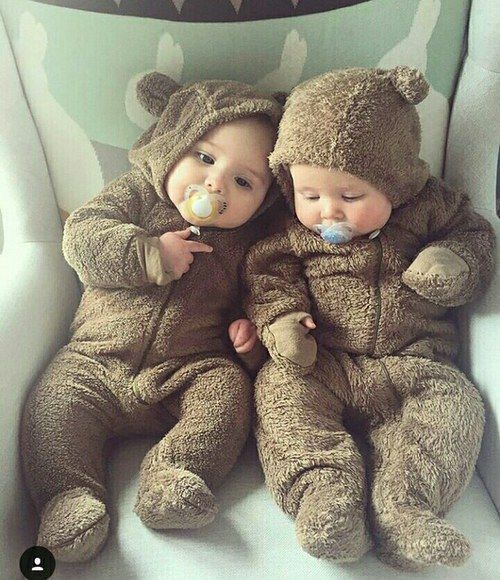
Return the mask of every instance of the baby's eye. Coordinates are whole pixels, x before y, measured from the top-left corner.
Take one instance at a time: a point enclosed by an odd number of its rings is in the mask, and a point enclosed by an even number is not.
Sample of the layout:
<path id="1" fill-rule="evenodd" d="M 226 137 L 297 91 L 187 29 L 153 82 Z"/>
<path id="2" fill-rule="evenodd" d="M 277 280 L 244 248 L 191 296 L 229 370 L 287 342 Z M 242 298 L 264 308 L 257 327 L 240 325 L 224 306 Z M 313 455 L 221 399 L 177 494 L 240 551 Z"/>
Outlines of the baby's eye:
<path id="1" fill-rule="evenodd" d="M 348 202 L 353 202 L 362 198 L 363 196 L 364 195 L 361 195 L 357 196 L 342 196 L 343 199 Z"/>
<path id="2" fill-rule="evenodd" d="M 320 196 L 313 196 L 307 195 L 303 197 L 308 200 L 313 201 L 320 199 Z"/>
<path id="3" fill-rule="evenodd" d="M 213 163 L 214 165 L 214 159 L 210 156 L 205 153 L 201 152 L 202 151 L 197 151 L 196 154 L 199 159 L 204 163 L 212 165 Z"/>
<path id="4" fill-rule="evenodd" d="M 245 179 L 240 177 L 236 177 L 235 180 L 236 182 L 240 187 L 251 188 L 251 184 L 246 180 Z"/>

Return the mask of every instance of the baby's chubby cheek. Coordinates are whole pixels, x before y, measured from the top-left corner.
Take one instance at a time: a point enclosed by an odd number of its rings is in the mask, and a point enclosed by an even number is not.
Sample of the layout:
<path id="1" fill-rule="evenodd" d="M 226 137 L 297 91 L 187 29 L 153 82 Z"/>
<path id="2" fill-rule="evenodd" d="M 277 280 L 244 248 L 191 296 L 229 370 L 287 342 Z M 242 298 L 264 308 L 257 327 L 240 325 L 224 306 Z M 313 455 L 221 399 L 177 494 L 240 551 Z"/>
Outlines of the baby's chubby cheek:
<path id="1" fill-rule="evenodd" d="M 172 172 L 170 172 L 165 178 L 163 183 L 164 191 L 172 203 L 177 207 L 184 201 L 184 192 L 175 178 L 175 174 L 172 179 Z"/>
<path id="2" fill-rule="evenodd" d="M 321 218 L 318 211 L 315 210 L 314 207 L 308 207 L 305 205 L 301 196 L 295 195 L 294 201 L 295 209 L 295 214 L 298 220 L 306 227 L 313 230 L 316 224 L 321 223 Z"/>
<path id="3" fill-rule="evenodd" d="M 392 205 L 387 197 L 379 191 L 370 191 L 367 195 L 368 197 L 357 205 L 355 201 L 349 209 L 348 220 L 358 233 L 358 235 L 366 235 L 383 228 L 389 219 L 392 212 Z"/>

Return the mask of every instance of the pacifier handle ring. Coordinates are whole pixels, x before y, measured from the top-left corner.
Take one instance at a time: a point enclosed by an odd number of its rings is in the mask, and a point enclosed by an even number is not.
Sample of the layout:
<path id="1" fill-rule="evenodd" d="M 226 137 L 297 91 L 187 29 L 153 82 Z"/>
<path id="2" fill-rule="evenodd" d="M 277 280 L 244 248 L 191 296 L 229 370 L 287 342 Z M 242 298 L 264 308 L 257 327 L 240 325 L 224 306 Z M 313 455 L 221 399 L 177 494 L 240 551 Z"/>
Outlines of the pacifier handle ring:
<path id="1" fill-rule="evenodd" d="M 184 194 L 184 198 L 185 200 L 189 199 L 192 194 L 192 192 L 198 192 L 203 193 L 207 195 L 211 195 L 210 194 L 207 189 L 203 186 L 192 184 L 186 187 Z"/>

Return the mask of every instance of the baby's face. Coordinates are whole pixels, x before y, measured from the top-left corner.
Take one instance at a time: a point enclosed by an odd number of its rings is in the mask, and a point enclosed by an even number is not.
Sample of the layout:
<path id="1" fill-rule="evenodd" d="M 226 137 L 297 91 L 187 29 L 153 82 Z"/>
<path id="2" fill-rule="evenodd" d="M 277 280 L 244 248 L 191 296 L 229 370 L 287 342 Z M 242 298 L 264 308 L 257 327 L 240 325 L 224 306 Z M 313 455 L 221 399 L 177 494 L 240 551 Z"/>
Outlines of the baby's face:
<path id="1" fill-rule="evenodd" d="M 297 217 L 302 224 L 313 231 L 316 224 L 329 225 L 334 222 L 348 222 L 354 228 L 356 237 L 367 234 L 383 227 L 389 219 L 392 210 L 392 206 L 387 197 L 370 183 L 345 172 L 317 166 L 299 164 L 290 166 L 290 172 L 293 180 L 295 208 Z"/>
<path id="2" fill-rule="evenodd" d="M 272 126 L 258 117 L 249 117 L 220 125 L 208 132 L 179 160 L 166 177 L 164 185 L 169 198 L 187 221 L 195 225 L 204 225 L 187 213 L 182 205 L 186 188 L 190 185 L 202 186 L 211 193 L 221 194 L 228 207 L 222 214 L 218 214 L 210 225 L 222 228 L 234 228 L 246 223 L 262 204 L 272 180 L 267 158 L 274 146 L 275 132 Z"/>

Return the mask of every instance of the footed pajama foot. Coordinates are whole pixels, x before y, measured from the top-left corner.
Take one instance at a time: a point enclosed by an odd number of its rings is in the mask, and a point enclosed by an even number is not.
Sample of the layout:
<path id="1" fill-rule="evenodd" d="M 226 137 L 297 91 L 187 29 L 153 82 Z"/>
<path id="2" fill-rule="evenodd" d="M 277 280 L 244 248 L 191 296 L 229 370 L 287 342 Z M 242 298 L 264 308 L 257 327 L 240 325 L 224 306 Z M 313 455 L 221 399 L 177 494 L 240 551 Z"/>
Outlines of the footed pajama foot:
<path id="1" fill-rule="evenodd" d="M 377 527 L 377 555 L 379 559 L 397 568 L 412 571 L 421 571 L 432 565 L 460 566 L 470 557 L 471 547 L 466 538 L 451 525 L 428 510 L 410 507 L 378 517 Z"/>
<path id="2" fill-rule="evenodd" d="M 320 484 L 309 486 L 304 493 L 296 519 L 296 532 L 300 544 L 305 551 L 318 558 L 326 558 L 341 562 L 350 562 L 358 560 L 372 546 L 366 524 L 363 506 L 354 504 L 344 495 L 340 496 L 336 495 L 335 485 Z"/>
<path id="3" fill-rule="evenodd" d="M 198 476 L 190 471 L 169 466 L 165 466 L 154 470 L 141 473 L 141 478 L 138 495 L 134 511 L 148 527 L 155 529 L 186 528 L 199 528 L 212 522 L 218 510 L 214 496 L 203 480 Z"/>
<path id="4" fill-rule="evenodd" d="M 52 552 L 56 560 L 68 562 L 81 562 L 89 560 L 97 554 L 104 544 L 108 535 L 110 519 L 103 502 L 91 495 L 90 490 L 83 488 L 75 488 L 57 495 L 44 506 L 41 515 L 41 521 L 37 541 L 37 545 L 45 547 Z"/>

